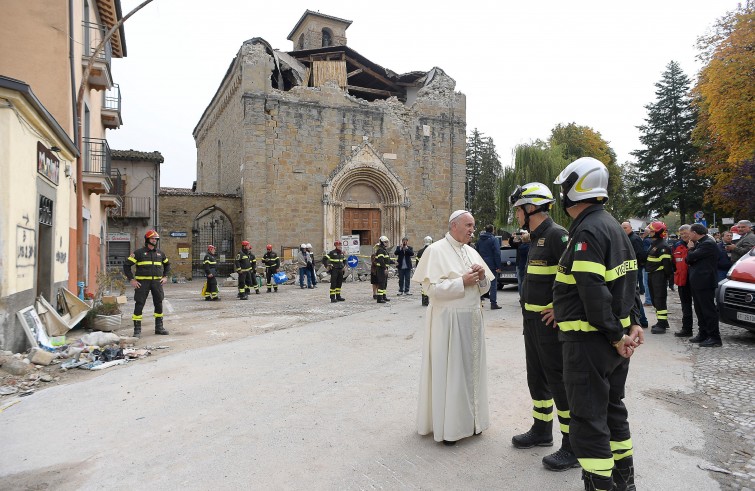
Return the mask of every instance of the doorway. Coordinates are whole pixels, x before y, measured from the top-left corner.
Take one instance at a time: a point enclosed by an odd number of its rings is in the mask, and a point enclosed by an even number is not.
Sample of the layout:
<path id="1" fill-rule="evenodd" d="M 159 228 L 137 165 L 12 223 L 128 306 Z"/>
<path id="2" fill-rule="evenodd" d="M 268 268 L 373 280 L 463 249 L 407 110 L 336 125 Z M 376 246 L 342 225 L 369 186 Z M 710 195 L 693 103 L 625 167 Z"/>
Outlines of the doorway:
<path id="1" fill-rule="evenodd" d="M 39 221 L 37 247 L 36 296 L 43 296 L 46 300 L 51 301 L 52 297 L 52 286 L 53 280 L 52 273 L 54 268 L 53 261 L 53 201 L 45 196 L 40 196 L 39 205 Z"/>
<path id="2" fill-rule="evenodd" d="M 343 218 L 343 233 L 349 235 L 360 235 L 360 244 L 365 245 L 373 245 L 377 242 L 381 234 L 381 211 L 377 208 L 345 208 Z"/>

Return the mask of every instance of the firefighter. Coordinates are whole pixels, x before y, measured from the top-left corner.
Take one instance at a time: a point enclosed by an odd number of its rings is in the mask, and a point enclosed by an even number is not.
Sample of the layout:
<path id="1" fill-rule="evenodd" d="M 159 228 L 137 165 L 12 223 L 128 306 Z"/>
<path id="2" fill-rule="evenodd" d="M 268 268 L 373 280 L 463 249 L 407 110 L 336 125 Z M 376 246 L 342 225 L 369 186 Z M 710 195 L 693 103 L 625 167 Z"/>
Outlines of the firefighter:
<path id="1" fill-rule="evenodd" d="M 205 301 L 215 300 L 213 301 L 220 300 L 217 279 L 217 265 L 218 257 L 216 254 L 216 249 L 214 245 L 208 245 L 206 254 L 203 261 L 206 276 Z"/>
<path id="2" fill-rule="evenodd" d="M 647 226 L 648 236 L 652 239 L 651 246 L 648 252 L 646 267 L 652 304 L 656 310 L 657 323 L 651 327 L 651 334 L 664 334 L 669 327 L 667 303 L 667 286 L 673 279 L 674 268 L 671 249 L 666 241 L 667 228 L 664 222 L 654 221 Z"/>
<path id="3" fill-rule="evenodd" d="M 533 401 L 533 425 L 528 431 L 512 438 L 513 446 L 521 449 L 553 445 L 552 431 L 554 415 L 553 407 L 555 403 L 562 439 L 559 450 L 542 458 L 542 463 L 548 470 L 561 471 L 580 466 L 570 444 L 569 432 L 570 416 L 569 407 L 563 380 L 562 346 L 558 339 L 558 330 L 553 317 L 553 289 L 558 263 L 568 240 L 568 232 L 550 218 L 549 212 L 555 200 L 551 191 L 544 183 L 532 182 L 516 188 L 510 197 L 511 205 L 516 208 L 516 217 L 521 227 L 530 233 L 530 244 L 520 298 L 522 309 L 525 352 L 528 388 Z"/>
<path id="4" fill-rule="evenodd" d="M 388 252 L 389 240 L 386 236 L 381 236 L 378 243 L 375 254 L 376 273 L 378 281 L 377 294 L 377 303 L 385 303 L 390 301 L 387 297 L 388 266 L 395 263 L 390 257 Z"/>
<path id="5" fill-rule="evenodd" d="M 250 292 L 251 294 L 252 279 L 254 276 L 254 264 L 253 259 L 254 257 L 251 250 L 249 241 L 245 240 L 241 242 L 241 251 L 236 255 L 235 262 L 235 267 L 238 274 L 238 298 L 242 300 L 247 300 Z M 254 284 L 256 288 L 256 280 Z M 259 293 L 258 288 L 256 293 Z"/>
<path id="6" fill-rule="evenodd" d="M 272 281 L 272 275 L 278 272 L 280 265 L 280 259 L 277 254 L 274 252 L 271 244 L 267 244 L 266 248 L 266 252 L 263 256 L 263 264 L 265 265 L 266 281 L 267 292 L 270 293 L 272 288 L 276 293 L 278 290 L 278 285 Z"/>
<path id="7" fill-rule="evenodd" d="M 151 291 L 153 299 L 155 324 L 155 334 L 168 335 L 169 333 L 163 326 L 163 303 L 164 295 L 163 286 L 167 281 L 167 276 L 170 270 L 170 263 L 166 255 L 158 248 L 159 234 L 154 230 L 148 230 L 145 234 L 145 247 L 138 249 L 131 254 L 124 263 L 123 269 L 125 275 L 135 289 L 134 299 L 136 303 L 132 317 L 135 337 L 141 337 L 142 310 Z M 135 276 L 130 269 L 136 264 Z"/>
<path id="8" fill-rule="evenodd" d="M 627 416 L 627 410 L 622 400 L 629 367 L 629 358 L 644 341 L 644 334 L 638 322 L 637 261 L 629 238 L 615 219 L 605 211 L 609 174 L 604 164 L 593 158 L 587 157 L 571 162 L 553 182 L 561 186 L 561 205 L 574 220 L 569 230 L 569 240 L 558 266 L 553 291 L 554 312 L 562 344 L 564 381 L 570 410 L 570 444 L 582 468 L 582 477 L 586 490 L 634 490 L 633 448 Z"/>
<path id="9" fill-rule="evenodd" d="M 331 303 L 345 300 L 341 295 L 341 287 L 343 282 L 345 262 L 346 259 L 342 251 L 341 246 L 342 245 L 340 240 L 336 240 L 334 243 L 334 249 L 323 256 L 323 265 L 327 268 L 331 275 L 330 296 Z"/>
<path id="10" fill-rule="evenodd" d="M 419 263 L 419 261 L 422 255 L 429 245 L 433 243 L 433 237 L 427 236 L 423 239 L 424 245 L 417 253 L 415 259 L 415 268 Z M 421 303 L 424 307 L 429 305 L 429 297 L 421 286 Z"/>

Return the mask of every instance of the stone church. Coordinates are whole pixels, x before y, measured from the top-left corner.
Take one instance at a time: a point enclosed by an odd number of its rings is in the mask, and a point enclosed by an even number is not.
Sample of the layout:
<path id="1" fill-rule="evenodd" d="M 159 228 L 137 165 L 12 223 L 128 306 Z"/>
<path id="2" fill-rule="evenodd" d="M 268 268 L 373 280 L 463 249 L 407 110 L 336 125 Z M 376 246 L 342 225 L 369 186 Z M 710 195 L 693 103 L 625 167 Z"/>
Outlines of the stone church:
<path id="1" fill-rule="evenodd" d="M 239 196 L 241 217 L 225 216 L 224 224 L 240 223 L 240 229 L 232 232 L 235 249 L 241 240 L 249 240 L 259 256 L 269 242 L 278 251 L 310 241 L 318 256 L 343 235 L 359 235 L 364 253 L 384 234 L 396 245 L 405 235 L 416 248 L 427 234 L 437 239 L 446 232 L 449 213 L 464 206 L 466 119 L 465 95 L 455 91 L 455 81 L 439 68 L 398 74 L 371 61 L 347 45 L 346 33 L 351 21 L 307 10 L 287 37 L 293 44 L 291 52 L 274 49 L 262 38 L 253 38 L 243 43 L 193 132 L 197 148 L 197 180 L 193 193 L 212 207 L 211 196 Z M 192 257 L 204 253 L 197 241 Z M 216 205 L 213 214 L 224 213 Z M 161 213 L 172 213 L 169 205 Z"/>

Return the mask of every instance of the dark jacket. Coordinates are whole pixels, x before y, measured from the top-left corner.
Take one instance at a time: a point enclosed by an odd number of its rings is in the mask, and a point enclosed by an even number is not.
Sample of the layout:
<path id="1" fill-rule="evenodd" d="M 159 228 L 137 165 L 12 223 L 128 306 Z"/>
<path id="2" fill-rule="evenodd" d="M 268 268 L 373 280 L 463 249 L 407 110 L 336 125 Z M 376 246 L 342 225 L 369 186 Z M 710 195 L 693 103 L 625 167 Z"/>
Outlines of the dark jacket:
<path id="1" fill-rule="evenodd" d="M 731 259 L 730 253 L 725 249 L 725 243 L 721 242 L 716 244 L 719 251 L 719 255 L 717 265 L 717 269 L 723 271 L 728 271 L 731 267 L 733 263 Z"/>
<path id="2" fill-rule="evenodd" d="M 501 262 L 500 241 L 491 232 L 482 232 L 479 237 L 476 246 L 478 252 L 485 262 L 491 271 L 495 272 L 501 268 Z"/>
<path id="3" fill-rule="evenodd" d="M 170 267 L 170 263 L 166 255 L 160 250 L 156 248 L 151 250 L 147 246 L 134 251 L 127 259 L 124 263 L 123 268 L 125 276 L 130 280 L 135 279 L 138 281 L 143 280 L 158 280 L 169 275 Z M 136 264 L 135 276 L 130 269 Z"/>
<path id="4" fill-rule="evenodd" d="M 235 267 L 237 272 L 254 271 L 256 267 L 256 258 L 250 251 L 246 251 L 242 248 L 241 252 L 236 255 L 235 262 Z"/>
<path id="5" fill-rule="evenodd" d="M 217 276 L 217 266 L 218 256 L 207 252 L 203 260 L 205 275 L 208 276 L 211 274 L 214 276 Z"/>
<path id="6" fill-rule="evenodd" d="M 323 256 L 323 264 L 326 268 L 340 270 L 344 269 L 346 259 L 342 251 L 334 249 Z"/>
<path id="7" fill-rule="evenodd" d="M 418 264 L 421 257 L 425 251 L 427 249 L 428 245 L 424 245 L 417 253 L 415 257 L 415 265 Z"/>
<path id="8" fill-rule="evenodd" d="M 277 254 L 273 251 L 267 251 L 263 256 L 263 262 L 266 268 L 271 270 L 273 273 L 277 272 L 280 265 L 280 259 Z"/>
<path id="9" fill-rule="evenodd" d="M 568 232 L 561 226 L 557 224 L 549 217 L 530 234 L 531 239 L 526 271 L 522 288 L 521 301 L 524 317 L 541 318 L 543 309 L 553 308 L 553 286 L 556 276 L 559 261 L 565 249 L 568 238 Z"/>
<path id="10" fill-rule="evenodd" d="M 377 271 L 387 271 L 388 265 L 395 264 L 393 260 L 390 257 L 385 247 L 381 245 L 379 245 L 376 250 L 375 255 L 375 262 Z"/>
<path id="11" fill-rule="evenodd" d="M 398 269 L 412 269 L 412 263 L 411 258 L 415 255 L 412 247 L 407 245 L 405 250 L 400 247 L 402 246 L 397 246 L 394 253 L 397 257 L 397 264 Z"/>
<path id="12" fill-rule="evenodd" d="M 636 232 L 632 232 L 632 233 L 628 235 L 638 261 L 638 267 L 644 267 L 646 263 L 647 257 L 647 252 L 644 247 L 643 240 Z"/>
<path id="13" fill-rule="evenodd" d="M 696 290 L 709 289 L 715 289 L 718 282 L 717 268 L 718 254 L 718 249 L 714 240 L 710 237 L 706 235 L 699 240 L 692 249 L 690 247 L 686 260 L 689 265 L 689 284 L 691 288 Z"/>
<path id="14" fill-rule="evenodd" d="M 647 254 L 647 261 L 645 268 L 648 274 L 663 274 L 667 280 L 671 280 L 673 277 L 674 266 L 672 258 L 672 252 L 667 242 L 663 238 L 658 238 L 653 241 L 650 249 Z"/>
<path id="15" fill-rule="evenodd" d="M 637 263 L 633 248 L 626 233 L 612 216 L 604 210 L 603 205 L 595 204 L 584 210 L 574 221 L 569 230 L 569 241 L 559 263 L 553 291 L 553 300 L 555 316 L 560 331 L 559 338 L 564 341 L 619 341 L 631 324 L 637 324 Z"/>

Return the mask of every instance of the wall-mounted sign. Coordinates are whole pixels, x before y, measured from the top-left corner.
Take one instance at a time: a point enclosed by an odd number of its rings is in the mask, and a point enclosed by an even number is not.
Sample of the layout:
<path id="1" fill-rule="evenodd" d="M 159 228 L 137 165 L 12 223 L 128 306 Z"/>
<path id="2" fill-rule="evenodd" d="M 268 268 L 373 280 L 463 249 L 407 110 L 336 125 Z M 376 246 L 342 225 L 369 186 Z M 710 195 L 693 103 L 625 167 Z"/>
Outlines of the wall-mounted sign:
<path id="1" fill-rule="evenodd" d="M 57 185 L 59 181 L 59 172 L 60 162 L 56 155 L 38 140 L 37 145 L 37 164 L 39 173 Z"/>
<path id="2" fill-rule="evenodd" d="M 107 233 L 107 241 L 112 242 L 130 242 L 131 237 L 129 233 L 117 232 Z"/>
<path id="3" fill-rule="evenodd" d="M 173 231 L 169 233 L 170 238 L 171 237 L 177 237 L 179 238 L 188 236 L 188 233 L 183 231 Z"/>

